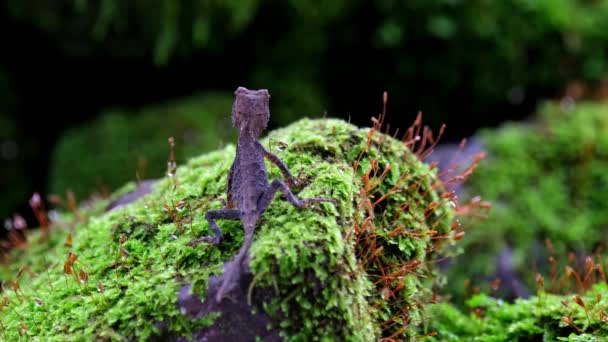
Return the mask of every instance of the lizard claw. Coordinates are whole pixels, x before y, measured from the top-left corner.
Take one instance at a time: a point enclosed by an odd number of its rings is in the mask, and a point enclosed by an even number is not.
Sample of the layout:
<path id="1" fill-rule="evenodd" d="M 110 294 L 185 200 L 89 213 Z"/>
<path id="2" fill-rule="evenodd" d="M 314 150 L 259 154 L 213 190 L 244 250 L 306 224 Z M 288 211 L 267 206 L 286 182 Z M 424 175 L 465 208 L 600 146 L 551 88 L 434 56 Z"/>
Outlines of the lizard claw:
<path id="1" fill-rule="evenodd" d="M 194 246 L 199 244 L 200 243 L 204 242 L 209 243 L 213 245 L 217 245 L 221 242 L 222 238 L 215 236 L 207 236 L 192 240 L 186 245 L 190 246 Z"/>

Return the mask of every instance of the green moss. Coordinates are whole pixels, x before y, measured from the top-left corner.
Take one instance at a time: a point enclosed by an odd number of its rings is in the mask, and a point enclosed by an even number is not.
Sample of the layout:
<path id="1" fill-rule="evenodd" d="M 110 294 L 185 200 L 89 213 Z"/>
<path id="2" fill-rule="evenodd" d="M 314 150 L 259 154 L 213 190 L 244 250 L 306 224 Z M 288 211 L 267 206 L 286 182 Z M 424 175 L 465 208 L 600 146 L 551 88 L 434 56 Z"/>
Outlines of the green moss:
<path id="1" fill-rule="evenodd" d="M 510 304 L 483 294 L 477 295 L 467 301 L 467 306 L 471 312 L 464 312 L 446 303 L 436 305 L 431 307 L 429 315 L 433 317 L 429 322 L 430 330 L 437 332 L 437 336 L 426 338 L 426 341 L 545 341 L 605 341 L 608 336 L 608 325 L 602 319 L 602 313 L 608 304 L 608 288 L 605 283 L 600 283 L 580 297 L 586 308 L 589 316 L 583 307 L 575 302 L 576 295 L 554 295 L 542 293 L 535 297 L 525 300 L 519 299 L 514 303 Z M 564 322 L 563 317 L 569 318 L 575 327 Z"/>
<path id="2" fill-rule="evenodd" d="M 353 232 L 355 226 L 370 218 L 377 228 L 378 246 L 384 247 L 381 261 L 389 268 L 399 268 L 401 264 L 412 260 L 429 261 L 432 240 L 425 233 L 432 228 L 444 234 L 449 230 L 452 213 L 449 204 L 437 201 L 441 187 L 436 183 L 436 171 L 423 164 L 399 141 L 388 138 L 380 145 L 381 134 L 369 132 L 338 120 L 302 120 L 286 128 L 271 132 L 263 142 L 282 158 L 294 172 L 302 168 L 311 182 L 297 194 L 301 197 L 323 196 L 337 199 L 338 205 L 323 203 L 309 209 L 298 209 L 279 199 L 275 199 L 259 223 L 251 250 L 254 292 L 262 288 L 269 288 L 275 296 L 263 305 L 285 340 L 340 340 L 367 341 L 392 334 L 413 336 L 421 320 L 425 296 L 430 294 L 431 267 L 413 268 L 404 279 L 403 289 L 395 292 L 395 302 L 382 297 L 383 285 L 375 285 L 376 266 L 367 266 L 355 238 L 365 234 Z M 19 283 L 26 297 L 21 302 L 12 290 L 4 295 L 11 300 L 2 317 L 8 339 L 17 340 L 22 319 L 28 329 L 27 334 L 48 340 L 85 340 L 107 337 L 117 340 L 145 340 L 157 331 L 154 323 L 165 322 L 171 335 L 186 336 L 214 321 L 212 316 L 194 322 L 180 314 L 175 301 L 180 285 L 192 283 L 196 292 L 203 296 L 210 275 L 221 273 L 224 262 L 234 256 L 243 242 L 241 222 L 221 220 L 220 224 L 226 239 L 219 245 L 187 246 L 188 241 L 211 233 L 203 214 L 210 209 L 220 208 L 226 185 L 226 176 L 235 154 L 234 145 L 191 159 L 176 171 L 180 185 L 174 190 L 173 179 L 162 179 L 150 194 L 132 204 L 108 213 L 89 213 L 87 221 L 74 225 L 74 246 L 66 247 L 64 243 L 72 222 L 69 218 L 54 225 L 48 242 L 38 243 L 35 232 L 27 249 L 13 251 L 10 265 L 4 269 L 4 279 L 12 280 L 19 266 L 30 265 L 40 276 L 33 278 L 24 273 Z M 89 279 L 81 291 L 73 277 L 63 275 L 63 264 L 70 250 L 78 255 L 77 271 L 86 269 Z M 366 191 L 362 176 L 374 165 L 373 158 L 383 167 L 393 166 L 384 181 L 380 181 L 380 173 L 371 172 L 369 179 L 379 185 Z M 364 200 L 376 200 L 395 186 L 401 190 L 390 196 L 374 215 L 362 209 Z M 403 234 L 390 236 L 386 233 L 400 224 L 422 236 Z M 280 177 L 279 169 L 269 165 L 270 178 Z M 380 322 L 393 319 L 397 324 L 391 328 L 381 327 Z M 419 204 L 402 211 L 401 206 L 409 200 Z M 360 156 L 361 164 L 355 173 L 351 164 Z M 105 288 L 105 295 L 96 292 L 96 285 L 101 282 Z M 439 203 L 432 212 L 426 209 L 431 200 Z M 279 150 L 275 141 L 284 143 L 288 146 Z M 398 184 L 402 174 L 408 175 L 402 184 Z M 35 305 L 36 296 L 43 301 L 43 305 Z M 418 183 L 413 192 L 404 190 Z M 47 273 L 43 265 L 51 265 Z"/>
<path id="3" fill-rule="evenodd" d="M 592 251 L 608 237 L 605 228 L 608 224 L 608 169 L 608 105 L 604 103 L 577 103 L 573 109 L 565 110 L 556 102 L 543 106 L 537 120 L 530 124 L 509 124 L 496 131 L 485 130 L 481 136 L 489 157 L 480 166 L 469 184 L 473 193 L 483 194 L 484 198 L 494 204 L 487 220 L 476 222 L 463 240 L 466 262 L 461 264 L 457 261 L 451 275 L 455 290 L 463 287 L 463 277 L 490 279 L 495 269 L 495 257 L 509 242 L 514 251 L 514 269 L 534 288 L 534 274 L 529 271 L 534 262 L 540 272 L 548 275 L 547 262 L 548 253 L 543 244 L 545 239 L 550 239 L 554 247 L 556 260 L 566 260 L 566 251 Z M 475 285 L 481 285 L 480 281 L 475 281 Z"/>

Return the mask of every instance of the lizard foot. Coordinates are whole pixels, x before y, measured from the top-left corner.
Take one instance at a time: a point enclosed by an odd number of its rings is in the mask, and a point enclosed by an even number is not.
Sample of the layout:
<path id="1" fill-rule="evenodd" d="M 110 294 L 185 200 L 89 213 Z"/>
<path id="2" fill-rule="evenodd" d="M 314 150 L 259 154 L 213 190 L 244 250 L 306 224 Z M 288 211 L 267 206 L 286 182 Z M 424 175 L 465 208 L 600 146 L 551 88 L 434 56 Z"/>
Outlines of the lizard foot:
<path id="1" fill-rule="evenodd" d="M 192 240 L 186 244 L 189 246 L 194 246 L 199 244 L 203 242 L 213 244 L 211 245 L 216 245 L 220 243 L 222 239 L 220 237 L 214 236 L 207 236 Z"/>

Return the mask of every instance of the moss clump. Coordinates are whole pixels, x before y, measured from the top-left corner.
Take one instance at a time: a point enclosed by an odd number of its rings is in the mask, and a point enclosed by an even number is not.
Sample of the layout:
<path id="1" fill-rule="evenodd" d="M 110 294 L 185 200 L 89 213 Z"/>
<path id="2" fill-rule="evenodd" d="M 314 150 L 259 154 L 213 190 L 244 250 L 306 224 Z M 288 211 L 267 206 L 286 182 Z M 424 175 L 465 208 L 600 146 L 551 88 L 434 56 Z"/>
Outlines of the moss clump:
<path id="1" fill-rule="evenodd" d="M 337 199 L 338 205 L 324 203 L 307 210 L 298 209 L 279 199 L 275 199 L 259 223 L 251 250 L 251 267 L 254 274 L 253 292 L 265 288 L 275 294 L 263 307 L 286 340 L 341 340 L 368 341 L 382 336 L 414 336 L 432 282 L 420 277 L 431 273 L 430 250 L 438 247 L 431 238 L 432 232 L 449 233 L 452 213 L 449 203 L 438 198 L 442 188 L 436 177 L 436 171 L 420 162 L 405 144 L 377 132 L 360 129 L 339 120 L 302 120 L 286 128 L 272 132 L 263 142 L 267 146 L 278 139 L 282 150 L 270 147 L 294 170 L 302 169 L 311 182 L 297 194 L 302 197 L 324 196 Z M 203 213 L 221 207 L 221 199 L 225 197 L 226 176 L 234 156 L 234 146 L 227 148 L 191 159 L 176 171 L 180 186 L 174 189 L 174 179 L 162 179 L 150 194 L 129 205 L 108 213 L 90 213 L 86 222 L 82 220 L 74 225 L 72 246 L 63 245 L 73 220 L 56 222 L 48 242 L 38 243 L 33 233 L 27 249 L 14 251 L 3 278 L 15 281 L 18 267 L 29 264 L 38 277 L 23 274 L 18 281 L 21 291 L 4 292 L 9 302 L 2 315 L 5 338 L 15 340 L 22 333 L 48 340 L 86 340 L 102 338 L 145 340 L 157 332 L 162 321 L 171 336 L 185 336 L 212 323 L 214 316 L 195 321 L 182 316 L 176 305 L 177 290 L 183 284 L 192 284 L 195 292 L 204 295 L 210 275 L 222 272 L 223 263 L 235 255 L 243 240 L 242 225 L 236 221 L 219 221 L 226 238 L 219 246 L 186 246 L 189 240 L 211 234 Z M 407 273 L 395 278 L 378 278 L 379 268 L 394 273 L 406 263 L 413 263 Z M 64 275 L 62 268 L 70 250 L 78 256 L 73 274 Z M 383 252 L 371 255 L 357 246 L 368 246 L 373 237 Z M 269 166 L 270 178 L 281 177 L 278 168 Z M 77 282 L 83 279 L 80 270 L 88 272 L 88 282 Z M 96 293 L 98 283 L 104 286 L 104 294 Z M 392 191 L 384 201 L 377 201 Z M 353 170 L 353 161 L 360 165 Z"/>
<path id="2" fill-rule="evenodd" d="M 110 189 L 115 189 L 128 181 L 135 179 L 135 172 L 139 171 L 141 178 L 160 177 L 166 167 L 167 153 L 167 137 L 174 136 L 177 145 L 176 158 L 179 163 L 202 152 L 211 150 L 234 138 L 234 130 L 230 129 L 229 110 L 234 97 L 228 93 L 210 93 L 202 96 L 196 96 L 165 104 L 148 106 L 139 110 L 113 109 L 101 114 L 100 118 L 84 126 L 67 131 L 59 141 L 53 153 L 51 164 L 49 192 L 63 195 L 68 188 L 75 192 L 79 199 L 88 196 L 102 185 Z"/>
<path id="3" fill-rule="evenodd" d="M 536 121 L 530 124 L 510 124 L 496 131 L 484 131 L 481 136 L 489 157 L 478 169 L 469 186 L 473 193 L 483 193 L 485 199 L 493 202 L 493 208 L 487 220 L 479 222 L 469 230 L 463 241 L 463 247 L 466 251 L 466 263 L 455 262 L 455 268 L 451 271 L 454 288 L 462 288 L 463 278 L 468 277 L 491 279 L 495 270 L 495 256 L 509 244 L 514 251 L 513 266 L 519 275 L 526 278 L 530 287 L 534 287 L 534 274 L 529 269 L 534 264 L 543 274 L 548 274 L 547 251 L 543 245 L 545 239 L 551 240 L 556 260 L 565 260 L 566 251 L 591 251 L 608 238 L 605 231 L 608 224 L 608 171 L 608 105 L 604 103 L 578 103 L 572 108 L 566 108 L 556 103 L 549 103 L 542 108 Z"/>
<path id="4" fill-rule="evenodd" d="M 470 311 L 466 313 L 446 303 L 435 305 L 430 310 L 429 315 L 433 317 L 429 322 L 430 329 L 437 332 L 437 336 L 425 338 L 426 341 L 527 341 L 605 341 L 608 337 L 608 318 L 605 309 L 608 304 L 608 286 L 604 283 L 599 283 L 583 295 L 556 295 L 541 293 L 526 300 L 520 299 L 511 304 L 482 294 L 476 295 L 467 301 L 467 306 Z"/>

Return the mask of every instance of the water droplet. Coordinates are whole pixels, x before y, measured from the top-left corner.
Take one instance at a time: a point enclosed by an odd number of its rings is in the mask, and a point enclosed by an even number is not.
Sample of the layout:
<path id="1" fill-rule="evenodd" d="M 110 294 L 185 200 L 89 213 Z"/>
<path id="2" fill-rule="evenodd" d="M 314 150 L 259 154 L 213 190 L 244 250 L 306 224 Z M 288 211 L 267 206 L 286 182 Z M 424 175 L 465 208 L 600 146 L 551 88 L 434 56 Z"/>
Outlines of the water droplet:
<path id="1" fill-rule="evenodd" d="M 170 177 L 174 177 L 176 173 L 177 166 L 175 161 L 173 160 L 171 160 L 167 162 L 167 175 Z"/>
<path id="2" fill-rule="evenodd" d="M 51 221 L 55 221 L 59 220 L 59 216 L 60 216 L 59 212 L 56 210 L 52 210 L 48 211 L 48 217 Z"/>
<path id="3" fill-rule="evenodd" d="M 13 220 L 13 224 L 14 228 L 18 230 L 22 230 L 27 228 L 27 224 L 24 218 L 21 216 L 17 214 L 15 214 Z"/>
<path id="4" fill-rule="evenodd" d="M 176 203 L 175 208 L 176 210 L 181 211 L 186 207 L 186 202 L 184 201 L 180 201 Z"/>

